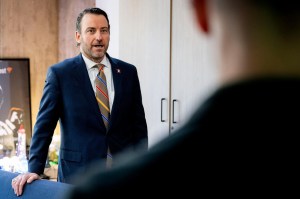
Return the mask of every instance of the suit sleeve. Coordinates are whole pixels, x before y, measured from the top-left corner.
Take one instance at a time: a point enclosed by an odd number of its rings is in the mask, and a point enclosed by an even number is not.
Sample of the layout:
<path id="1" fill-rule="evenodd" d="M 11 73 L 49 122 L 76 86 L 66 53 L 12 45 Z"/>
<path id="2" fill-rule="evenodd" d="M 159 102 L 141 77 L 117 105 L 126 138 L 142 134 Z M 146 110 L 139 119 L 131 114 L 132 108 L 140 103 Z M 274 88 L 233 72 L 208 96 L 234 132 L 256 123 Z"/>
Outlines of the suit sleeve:
<path id="1" fill-rule="evenodd" d="M 51 142 L 55 127 L 59 118 L 60 102 L 60 92 L 57 78 L 52 68 L 49 68 L 46 79 L 42 97 L 36 122 L 34 129 L 33 136 L 31 141 L 29 158 L 28 167 L 29 172 L 33 172 L 39 174 L 43 174 L 48 152 L 49 146 Z"/>
<path id="2" fill-rule="evenodd" d="M 136 101 L 135 106 L 135 129 L 135 133 L 134 138 L 136 143 L 135 146 L 138 147 L 140 148 L 138 149 L 147 150 L 148 148 L 148 136 L 147 125 L 145 117 L 144 107 L 143 107 L 141 91 L 140 84 L 136 68 L 135 69 L 135 73 L 134 77 L 135 85 L 135 90 L 134 92 Z"/>

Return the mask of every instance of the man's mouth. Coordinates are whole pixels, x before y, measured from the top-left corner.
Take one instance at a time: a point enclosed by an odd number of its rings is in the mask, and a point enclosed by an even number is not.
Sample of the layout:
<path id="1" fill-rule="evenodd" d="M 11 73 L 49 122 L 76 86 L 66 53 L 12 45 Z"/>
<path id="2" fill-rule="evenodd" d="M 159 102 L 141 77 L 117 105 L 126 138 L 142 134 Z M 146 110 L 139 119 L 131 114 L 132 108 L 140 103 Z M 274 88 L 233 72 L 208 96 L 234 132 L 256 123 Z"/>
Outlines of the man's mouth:
<path id="1" fill-rule="evenodd" d="M 104 48 L 104 45 L 93 45 L 93 47 L 98 48 Z"/>

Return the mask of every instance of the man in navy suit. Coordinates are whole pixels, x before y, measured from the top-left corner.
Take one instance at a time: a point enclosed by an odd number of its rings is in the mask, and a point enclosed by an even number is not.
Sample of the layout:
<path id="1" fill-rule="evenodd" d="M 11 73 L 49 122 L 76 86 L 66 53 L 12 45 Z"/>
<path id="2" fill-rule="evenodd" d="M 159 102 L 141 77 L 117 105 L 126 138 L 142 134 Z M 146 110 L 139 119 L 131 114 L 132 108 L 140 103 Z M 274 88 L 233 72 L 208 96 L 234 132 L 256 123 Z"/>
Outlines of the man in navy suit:
<path id="1" fill-rule="evenodd" d="M 39 179 L 39 175 L 43 173 L 48 152 L 49 145 L 58 120 L 60 121 L 61 129 L 61 144 L 59 158 L 58 177 L 58 181 L 63 182 L 70 183 L 72 175 L 86 167 L 89 164 L 97 160 L 106 159 L 108 154 L 108 148 L 113 159 L 115 155 L 124 150 L 147 150 L 148 146 L 147 135 L 147 128 L 138 76 L 135 66 L 117 59 L 110 57 L 107 53 L 110 37 L 110 26 L 107 14 L 102 10 L 98 8 L 88 8 L 78 15 L 76 26 L 76 41 L 80 48 L 81 54 L 73 58 L 65 60 L 50 67 L 48 71 L 46 81 L 38 115 L 34 130 L 30 148 L 29 167 L 29 172 L 16 177 L 12 184 L 13 189 L 17 195 L 21 195 L 25 184 L 30 183 L 34 180 Z M 102 117 L 95 95 L 96 90 L 94 81 L 98 72 L 97 64 L 103 64 L 105 74 L 109 99 L 110 115 L 109 126 L 106 130 Z"/>
<path id="2" fill-rule="evenodd" d="M 299 123 L 300 103 L 300 15 L 298 2 L 289 0 L 284 1 L 276 0 L 193 0 L 197 21 L 203 33 L 210 36 L 217 48 L 215 59 L 220 59 L 222 86 L 203 103 L 185 126 L 144 153 L 122 156 L 117 167 L 105 172 L 94 165 L 89 174 L 81 175 L 80 185 L 76 186 L 72 192 L 68 194 L 68 199 L 100 198 L 142 198 L 141 192 L 150 198 L 154 198 L 166 196 L 171 199 L 179 196 L 186 198 L 220 198 L 217 196 L 236 198 L 259 197 L 279 197 L 290 198 L 298 193 L 297 174 L 299 170 L 299 138 L 300 127 Z"/>

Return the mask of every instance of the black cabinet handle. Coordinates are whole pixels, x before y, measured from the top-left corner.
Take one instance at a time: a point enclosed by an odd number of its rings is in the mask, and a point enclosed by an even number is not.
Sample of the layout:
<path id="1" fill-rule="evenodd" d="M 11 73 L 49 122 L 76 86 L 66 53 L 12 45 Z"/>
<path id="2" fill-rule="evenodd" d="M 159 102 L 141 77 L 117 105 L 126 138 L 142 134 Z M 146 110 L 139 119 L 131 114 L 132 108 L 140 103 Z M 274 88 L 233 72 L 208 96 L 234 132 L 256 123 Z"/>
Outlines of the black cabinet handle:
<path id="1" fill-rule="evenodd" d="M 175 121 L 174 116 L 174 114 L 175 110 L 174 112 L 175 108 L 174 109 L 175 102 L 179 101 L 175 99 L 173 100 L 172 101 L 172 123 L 177 123 L 179 122 Z"/>
<path id="2" fill-rule="evenodd" d="M 161 122 L 166 122 L 165 118 L 164 120 L 163 117 L 163 101 L 166 101 L 166 98 L 161 98 Z"/>

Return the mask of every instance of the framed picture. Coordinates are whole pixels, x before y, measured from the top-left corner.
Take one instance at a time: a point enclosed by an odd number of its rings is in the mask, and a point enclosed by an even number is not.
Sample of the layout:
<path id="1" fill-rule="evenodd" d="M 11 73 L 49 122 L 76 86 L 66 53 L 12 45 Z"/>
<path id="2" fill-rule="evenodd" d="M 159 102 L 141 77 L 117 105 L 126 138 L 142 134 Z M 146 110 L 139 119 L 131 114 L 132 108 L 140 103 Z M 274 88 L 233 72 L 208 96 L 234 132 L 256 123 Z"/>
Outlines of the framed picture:
<path id="1" fill-rule="evenodd" d="M 27 151 L 32 135 L 31 107 L 30 90 L 30 63 L 28 58 L 19 58 L 15 59 L 9 58 L 10 59 L 0 58 L 0 159 L 4 157 L 8 157 L 19 156 L 26 157 Z"/>

